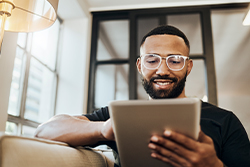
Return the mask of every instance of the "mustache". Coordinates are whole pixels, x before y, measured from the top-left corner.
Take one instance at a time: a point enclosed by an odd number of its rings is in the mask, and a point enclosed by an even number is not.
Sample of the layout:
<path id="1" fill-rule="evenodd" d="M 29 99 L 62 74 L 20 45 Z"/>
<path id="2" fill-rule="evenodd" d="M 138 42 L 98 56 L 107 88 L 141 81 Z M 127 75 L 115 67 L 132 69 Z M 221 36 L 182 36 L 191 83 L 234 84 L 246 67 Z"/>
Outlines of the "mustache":
<path id="1" fill-rule="evenodd" d="M 172 82 L 176 82 L 179 80 L 177 78 L 166 76 L 168 75 L 163 75 L 165 76 L 155 76 L 150 79 L 150 82 L 154 82 L 155 79 L 161 79 L 172 80 Z"/>

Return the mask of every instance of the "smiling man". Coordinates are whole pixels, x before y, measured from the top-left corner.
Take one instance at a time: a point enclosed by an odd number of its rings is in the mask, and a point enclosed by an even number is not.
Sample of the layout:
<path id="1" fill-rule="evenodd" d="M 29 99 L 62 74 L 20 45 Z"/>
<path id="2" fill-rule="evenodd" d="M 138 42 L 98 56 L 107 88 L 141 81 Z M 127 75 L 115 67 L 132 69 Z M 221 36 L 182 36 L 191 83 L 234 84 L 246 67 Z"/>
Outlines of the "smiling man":
<path id="1" fill-rule="evenodd" d="M 175 167 L 221 167 L 225 166 L 232 167 L 250 167 L 250 145 L 248 137 L 244 128 L 236 116 L 232 112 L 221 109 L 208 103 L 202 102 L 201 118 L 200 122 L 201 128 L 198 140 L 194 140 L 182 134 L 167 130 L 161 136 L 153 135 L 148 146 L 152 151 L 152 157 L 164 162 L 171 164 Z M 193 66 L 193 62 L 189 57 L 189 52 L 190 48 L 188 40 L 184 34 L 177 28 L 170 26 L 161 26 L 154 29 L 144 36 L 142 40 L 140 49 L 141 55 L 137 60 L 137 67 L 142 79 L 143 86 L 151 99 L 178 98 L 186 98 L 185 93 L 185 84 L 186 78 L 189 74 Z M 73 146 L 108 144 L 114 151 L 118 166 L 119 164 L 119 158 L 117 151 L 113 130 L 109 115 L 108 106 L 96 111 L 92 114 L 81 116 L 57 115 L 47 122 L 39 126 L 36 132 L 36 136 L 43 138 L 65 142 Z"/>
<path id="2" fill-rule="evenodd" d="M 137 59 L 137 64 L 138 70 L 141 75 L 144 88 L 149 96 L 154 99 L 167 98 L 181 98 L 185 97 L 185 92 L 184 90 L 186 78 L 191 71 L 193 64 L 192 60 L 189 60 L 189 43 L 186 44 L 182 38 L 178 36 L 170 35 L 152 35 L 143 40 L 141 46 L 140 53 L 141 51 L 141 57 Z"/>

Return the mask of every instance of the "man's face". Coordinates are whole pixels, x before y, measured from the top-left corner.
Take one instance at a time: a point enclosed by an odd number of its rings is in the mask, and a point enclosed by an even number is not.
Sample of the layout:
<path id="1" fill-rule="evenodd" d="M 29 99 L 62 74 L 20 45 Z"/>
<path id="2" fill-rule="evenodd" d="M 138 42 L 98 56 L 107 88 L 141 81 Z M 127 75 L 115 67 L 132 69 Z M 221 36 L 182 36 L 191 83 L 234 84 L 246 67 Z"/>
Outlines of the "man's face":
<path id="1" fill-rule="evenodd" d="M 164 58 L 160 65 L 157 69 L 147 69 L 142 63 L 140 57 L 137 61 L 137 66 L 138 70 L 141 75 L 144 88 L 151 98 L 155 99 L 162 98 L 180 98 L 185 97 L 185 93 L 184 88 L 187 75 L 189 74 L 191 70 L 193 65 L 192 60 L 186 60 L 185 65 L 183 69 L 179 71 L 173 71 L 169 69 Z M 173 35 L 154 35 L 147 38 L 146 39 L 140 50 L 142 57 L 146 54 L 156 54 L 162 57 L 167 57 L 172 55 L 176 55 L 189 56 L 189 50 L 185 43 L 183 39 L 177 36 Z"/>

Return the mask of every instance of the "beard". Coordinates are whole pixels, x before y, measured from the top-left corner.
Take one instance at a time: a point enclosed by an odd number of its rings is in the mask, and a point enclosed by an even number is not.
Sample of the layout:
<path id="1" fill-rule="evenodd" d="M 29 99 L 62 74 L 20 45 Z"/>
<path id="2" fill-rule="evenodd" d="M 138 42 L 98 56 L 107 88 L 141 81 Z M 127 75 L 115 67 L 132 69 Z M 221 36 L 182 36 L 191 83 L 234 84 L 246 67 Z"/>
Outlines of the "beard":
<path id="1" fill-rule="evenodd" d="M 149 82 L 144 78 L 141 75 L 142 80 L 142 84 L 145 90 L 149 96 L 153 99 L 161 99 L 172 98 L 176 98 L 182 93 L 185 86 L 186 79 L 187 75 L 187 71 L 185 75 L 185 76 L 178 81 L 178 79 L 176 78 L 171 78 L 167 76 L 162 76 L 152 77 Z M 155 79 L 164 79 L 173 80 L 171 81 L 175 84 L 174 85 L 172 88 L 165 90 L 157 90 L 153 87 L 153 83 Z"/>

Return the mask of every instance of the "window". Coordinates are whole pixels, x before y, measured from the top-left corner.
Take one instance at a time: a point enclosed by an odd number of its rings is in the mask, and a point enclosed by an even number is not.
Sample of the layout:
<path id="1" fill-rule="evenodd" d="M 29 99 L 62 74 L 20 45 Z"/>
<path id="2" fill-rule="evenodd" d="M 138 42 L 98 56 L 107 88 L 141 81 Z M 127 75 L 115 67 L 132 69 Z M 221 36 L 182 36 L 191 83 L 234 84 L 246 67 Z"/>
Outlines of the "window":
<path id="1" fill-rule="evenodd" d="M 42 31 L 31 33 L 19 33 L 17 42 L 16 55 L 14 65 L 9 101 L 8 114 L 8 120 L 6 124 L 6 133 L 11 134 L 28 136 L 32 136 L 37 126 L 42 122 L 47 120 L 54 115 L 55 100 L 57 87 L 56 86 L 58 81 L 56 68 L 57 56 L 57 52 L 61 22 L 57 19 L 55 23 L 49 28 Z"/>
<path id="2" fill-rule="evenodd" d="M 94 110 L 103 106 L 107 105 L 110 100 L 143 99 L 149 99 L 142 86 L 141 81 L 136 68 L 136 60 L 139 55 L 140 42 L 143 36 L 153 28 L 159 25 L 166 24 L 173 25 L 182 30 L 187 36 L 190 42 L 190 56 L 193 61 L 195 66 L 192 70 L 192 74 L 187 78 L 186 87 L 186 95 L 190 97 L 197 97 L 213 104 L 217 104 L 217 98 L 216 81 L 214 65 L 213 44 L 212 37 L 210 11 L 212 6 L 203 6 L 199 7 L 188 7 L 170 8 L 151 9 L 120 11 L 98 12 L 93 12 L 92 37 L 90 63 L 89 83 L 88 104 L 87 112 L 90 113 Z"/>
<path id="3" fill-rule="evenodd" d="M 129 100 L 128 85 L 128 75 L 129 67 L 128 69 L 129 47 L 129 24 L 128 20 L 122 20 L 118 19 L 118 20 L 105 21 L 101 21 L 99 25 L 99 33 L 97 51 L 97 57 L 96 64 L 97 62 L 95 81 L 96 79 L 95 92 L 95 96 L 94 107 L 97 108 L 107 105 L 110 100 Z M 117 34 L 122 31 L 121 35 L 117 36 L 113 35 L 114 33 Z M 120 50 L 120 48 L 124 48 L 124 50 Z M 105 99 L 104 101 L 103 95 L 105 95 Z"/>

